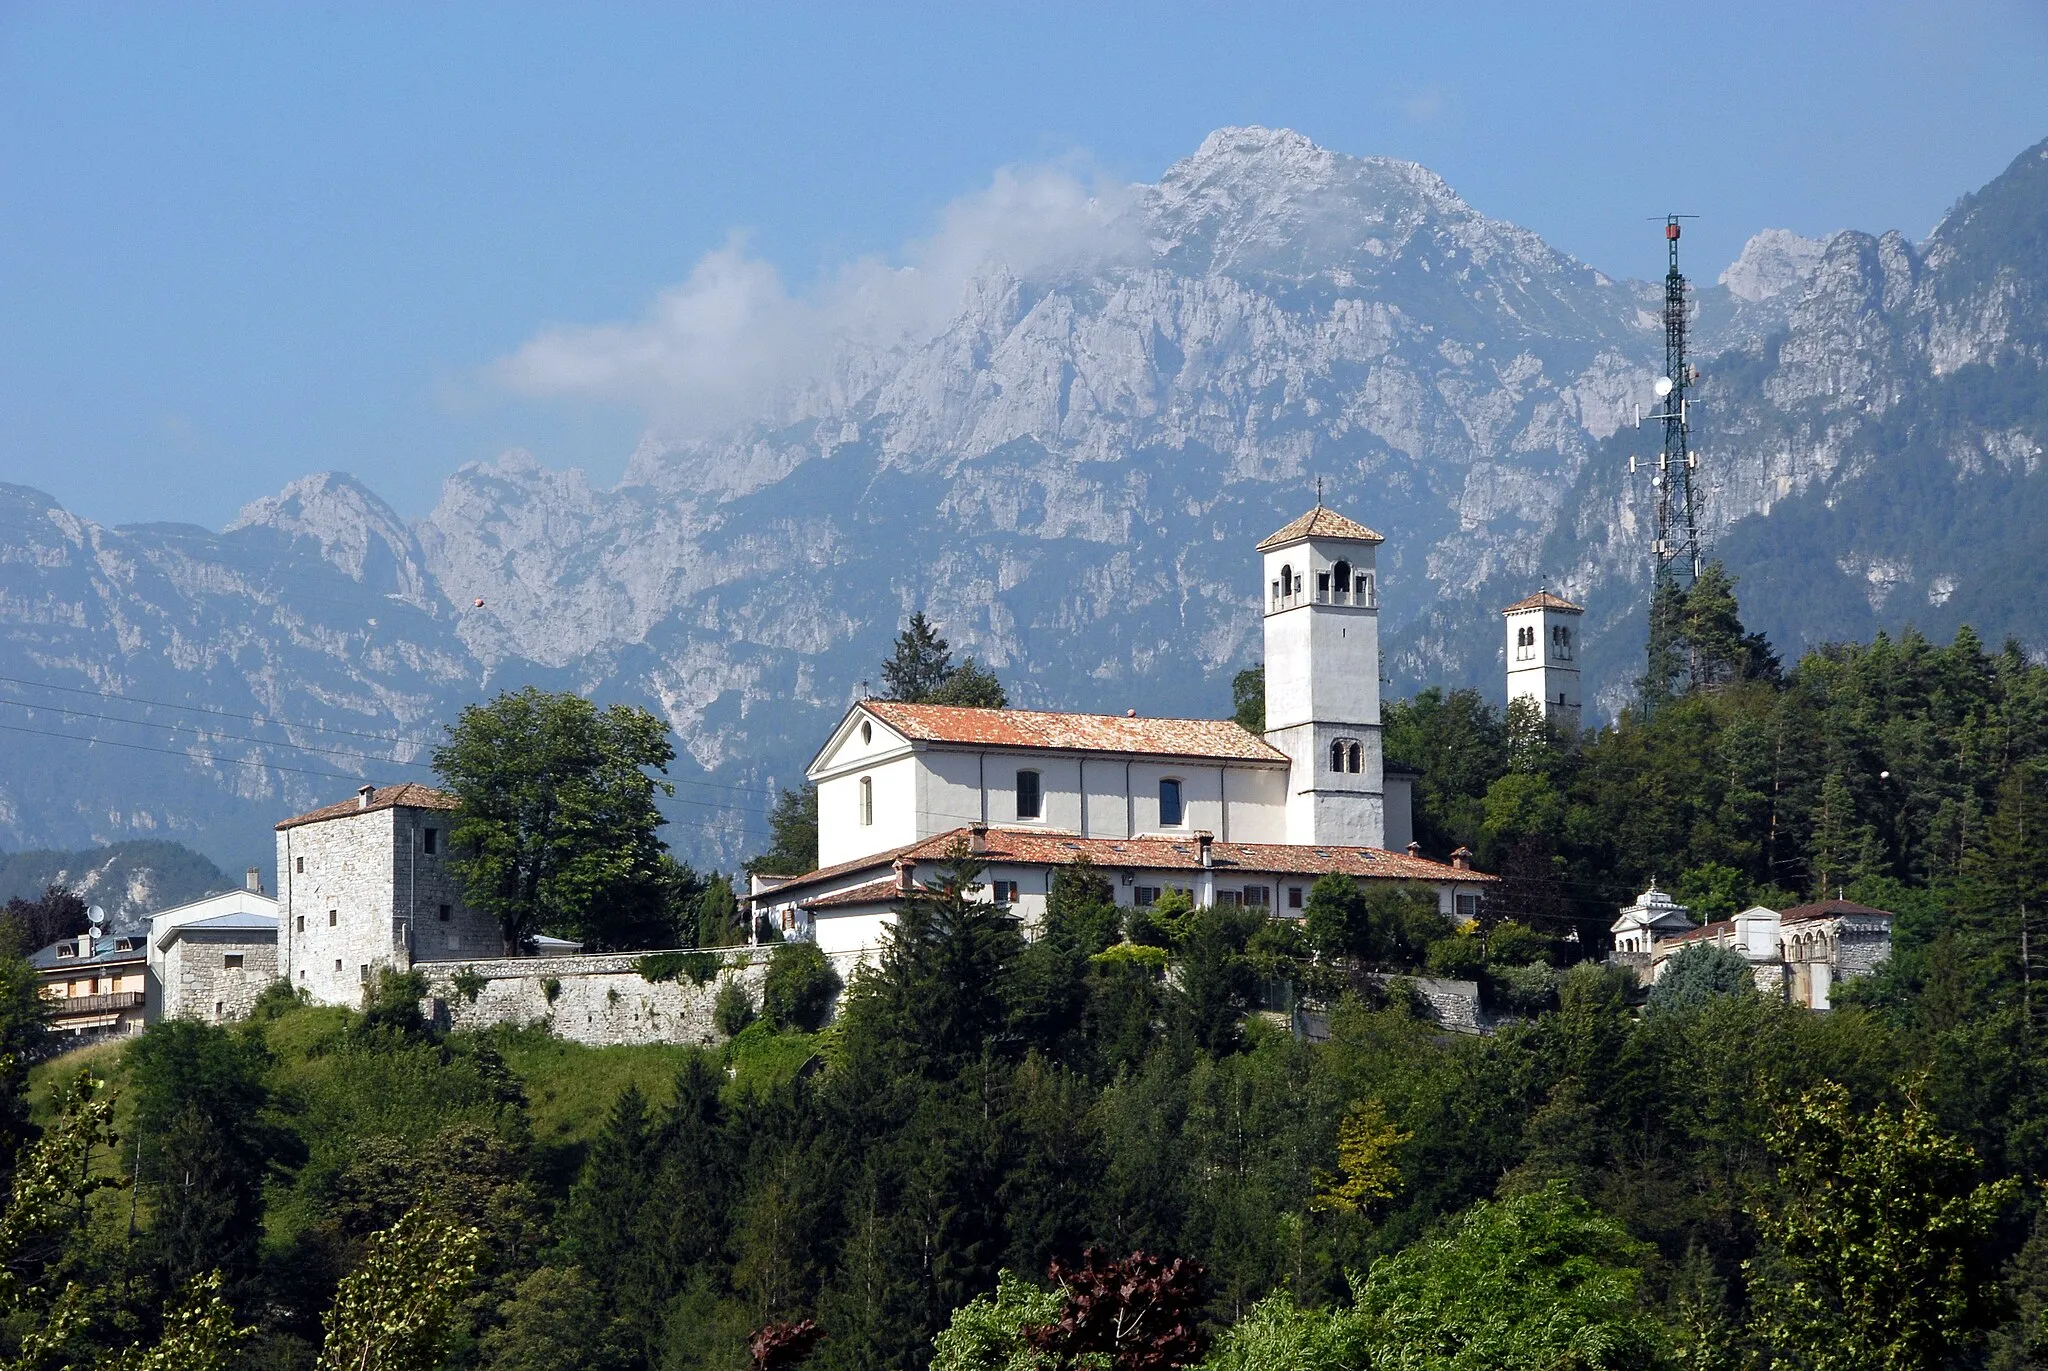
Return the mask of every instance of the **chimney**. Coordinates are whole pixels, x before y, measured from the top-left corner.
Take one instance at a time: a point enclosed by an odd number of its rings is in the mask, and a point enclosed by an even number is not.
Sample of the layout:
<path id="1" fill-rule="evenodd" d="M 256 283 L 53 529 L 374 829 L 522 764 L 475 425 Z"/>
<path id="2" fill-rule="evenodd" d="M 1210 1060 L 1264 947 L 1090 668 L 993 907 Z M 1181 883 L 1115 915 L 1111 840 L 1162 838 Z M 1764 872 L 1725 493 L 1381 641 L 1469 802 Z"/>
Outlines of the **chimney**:
<path id="1" fill-rule="evenodd" d="M 1461 846 L 1451 854 L 1451 864 L 1454 869 L 1468 871 L 1472 869 L 1473 852 L 1467 847 Z"/>
<path id="2" fill-rule="evenodd" d="M 978 822 L 969 826 L 968 853 L 973 856 L 982 856 L 987 854 L 989 825 L 984 822 Z"/>
<path id="3" fill-rule="evenodd" d="M 1212 832 L 1205 830 L 1198 830 L 1195 835 L 1198 846 L 1201 868 L 1208 869 L 1212 867 L 1212 848 L 1214 837 Z"/>
<path id="4" fill-rule="evenodd" d="M 904 856 L 896 859 L 894 863 L 898 893 L 906 896 L 912 894 L 915 888 L 914 877 L 916 859 Z"/>
<path id="5" fill-rule="evenodd" d="M 358 788 L 358 809 L 368 809 L 374 792 L 374 786 L 367 783 Z"/>
<path id="6" fill-rule="evenodd" d="M 263 886 L 259 868 L 252 866 L 245 871 L 245 890 L 251 893 L 263 894 Z"/>
<path id="7" fill-rule="evenodd" d="M 1411 839 L 1406 848 L 1408 855 L 1412 858 L 1420 858 L 1422 854 L 1422 849 L 1419 841 Z"/>

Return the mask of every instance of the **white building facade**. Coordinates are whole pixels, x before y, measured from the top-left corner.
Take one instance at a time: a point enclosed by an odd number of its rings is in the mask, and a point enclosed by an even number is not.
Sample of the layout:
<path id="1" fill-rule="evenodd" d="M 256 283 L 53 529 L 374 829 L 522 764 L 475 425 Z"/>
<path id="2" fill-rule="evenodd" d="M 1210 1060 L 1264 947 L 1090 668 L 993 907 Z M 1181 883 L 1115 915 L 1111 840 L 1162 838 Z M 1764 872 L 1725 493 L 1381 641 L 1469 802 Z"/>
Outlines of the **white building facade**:
<path id="1" fill-rule="evenodd" d="M 1684 908 L 1653 885 L 1613 925 L 1616 961 L 1631 968 L 1642 984 L 1653 984 L 1663 976 L 1672 958 L 1694 945 L 1716 945 L 1735 951 L 1749 964 L 1756 989 L 1801 1007 L 1819 1011 L 1830 1009 L 1833 989 L 1844 980 L 1874 973 L 1891 955 L 1892 913 L 1842 899 L 1825 900 L 1780 911 L 1756 905 L 1726 920 L 1695 926 Z"/>
<path id="2" fill-rule="evenodd" d="M 1299 912 L 1308 885 L 1325 872 L 1433 884 L 1445 915 L 1471 914 L 1492 877 L 1472 871 L 1468 853 L 1433 862 L 1411 849 L 1410 775 L 1387 776 L 1381 734 L 1376 555 L 1380 534 L 1319 505 L 1259 544 L 1266 673 L 1266 730 L 1261 737 L 1230 721 L 976 709 L 867 700 L 849 710 L 807 770 L 819 793 L 819 870 L 792 878 L 756 877 L 753 906 L 790 936 L 812 936 L 830 953 L 875 946 L 895 906 L 950 849 L 965 847 L 984 863 L 988 892 L 1035 922 L 1058 868 L 1085 860 L 1109 876 L 1120 903 L 1146 905 L 1168 890 L 1184 890 L 1198 905 L 1223 903 Z"/>

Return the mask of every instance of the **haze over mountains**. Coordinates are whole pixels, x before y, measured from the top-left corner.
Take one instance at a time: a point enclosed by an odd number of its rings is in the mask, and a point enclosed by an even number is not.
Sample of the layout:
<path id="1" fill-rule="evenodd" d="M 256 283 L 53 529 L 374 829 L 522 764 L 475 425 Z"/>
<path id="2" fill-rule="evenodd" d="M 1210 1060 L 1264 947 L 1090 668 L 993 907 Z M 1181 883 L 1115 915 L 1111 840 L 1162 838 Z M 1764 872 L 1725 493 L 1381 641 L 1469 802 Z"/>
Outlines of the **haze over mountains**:
<path id="1" fill-rule="evenodd" d="M 66 848 L 133 837 L 178 838 L 230 869 L 268 860 L 270 822 L 371 779 L 416 779 L 440 724 L 470 699 L 528 681 L 648 704 L 671 720 L 681 754 L 670 841 L 688 856 L 728 862 L 759 844 L 772 787 L 790 784 L 913 608 L 1002 675 L 1016 704 L 1156 713 L 1227 713 L 1229 674 L 1258 660 L 1259 619 L 1250 545 L 1324 495 L 1379 530 L 1391 691 L 1439 682 L 1499 688 L 1499 607 L 1545 581 L 1589 603 L 1589 688 L 1615 707 L 1640 656 L 1648 490 L 1629 488 L 1626 458 L 1657 441 L 1630 421 L 1662 362 L 1661 284 L 1615 280 L 1476 210 L 1419 165 L 1333 153 L 1287 130 L 1221 129 L 1159 180 L 1085 205 L 1056 247 L 972 263 L 955 304 L 797 341 L 805 362 L 763 390 L 751 416 L 644 443 L 621 486 L 604 491 L 516 452 L 450 475 L 434 513 L 414 526 L 345 474 L 312 474 L 251 505 L 227 528 L 92 525 L 22 486 L 0 495 L 0 845 Z M 1959 205 L 1923 242 L 1846 230 L 1822 242 L 1768 229 L 1725 271 L 1696 260 L 1701 467 L 1714 546 L 1739 576 L 1748 617 L 1786 651 L 1908 624 L 2048 649 L 2041 529 L 2048 517 L 2048 143 Z M 529 367 L 617 337 L 562 335 L 513 360 Z"/>

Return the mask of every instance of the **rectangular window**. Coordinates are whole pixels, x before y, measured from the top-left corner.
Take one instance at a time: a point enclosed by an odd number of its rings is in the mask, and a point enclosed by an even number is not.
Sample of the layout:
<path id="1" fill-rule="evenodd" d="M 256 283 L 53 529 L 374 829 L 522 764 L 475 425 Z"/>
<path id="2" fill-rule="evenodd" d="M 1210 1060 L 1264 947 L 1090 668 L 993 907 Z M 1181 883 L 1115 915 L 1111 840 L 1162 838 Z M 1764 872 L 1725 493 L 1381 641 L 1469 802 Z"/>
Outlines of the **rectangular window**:
<path id="1" fill-rule="evenodd" d="M 1243 890 L 1243 903 L 1248 906 L 1266 908 L 1271 906 L 1271 888 L 1261 885 L 1247 885 Z"/>
<path id="2" fill-rule="evenodd" d="M 370 964 L 360 964 L 360 980 L 367 985 L 370 979 Z"/>
<path id="3" fill-rule="evenodd" d="M 1182 785 L 1179 779 L 1161 779 L 1159 786 L 1159 822 L 1162 827 L 1180 826 L 1183 822 Z"/>
<path id="4" fill-rule="evenodd" d="M 438 921 L 445 923 L 450 922 L 452 917 L 452 907 L 448 904 L 441 904 L 437 906 Z"/>
<path id="5" fill-rule="evenodd" d="M 228 969 L 241 969 L 244 964 L 244 953 L 226 953 L 224 957 L 224 967 Z"/>
<path id="6" fill-rule="evenodd" d="M 1019 819 L 1037 819 L 1041 817 L 1041 774 L 1034 770 L 1019 770 L 1016 775 L 1016 814 Z"/>
<path id="7" fill-rule="evenodd" d="M 1477 894 L 1458 893 L 1455 897 L 1457 916 L 1461 921 L 1478 918 L 1480 898 Z"/>
<path id="8" fill-rule="evenodd" d="M 423 851 L 427 854 L 436 854 L 438 849 L 438 830 L 433 827 L 428 827 L 423 830 Z"/>
<path id="9" fill-rule="evenodd" d="M 1018 882 L 1011 880 L 999 880 L 991 882 L 992 898 L 996 904 L 1013 904 L 1018 900 L 1019 888 Z"/>
<path id="10" fill-rule="evenodd" d="M 1161 892 L 1158 887 L 1140 885 L 1134 887 L 1133 903 L 1139 907 L 1149 907 L 1156 903 Z"/>
<path id="11" fill-rule="evenodd" d="M 336 958 L 334 964 L 334 972 L 339 975 L 342 972 L 343 966 L 341 959 Z"/>
<path id="12" fill-rule="evenodd" d="M 295 857 L 295 874 L 303 874 L 305 869 L 305 860 L 303 856 Z"/>
<path id="13" fill-rule="evenodd" d="M 305 915 L 298 915 L 296 918 L 296 932 L 302 935 L 305 931 Z"/>
<path id="14" fill-rule="evenodd" d="M 1242 892 L 1237 890 L 1217 890 L 1216 895 L 1216 905 L 1223 907 L 1240 907 L 1244 902 Z"/>
<path id="15" fill-rule="evenodd" d="M 328 927 L 336 927 L 338 923 L 338 910 L 330 909 L 328 916 Z"/>
<path id="16" fill-rule="evenodd" d="M 1303 888 L 1298 886 L 1290 886 L 1287 892 L 1287 906 L 1291 909 L 1303 909 Z"/>
<path id="17" fill-rule="evenodd" d="M 859 781 L 859 794 L 860 822 L 862 826 L 871 826 L 873 822 L 873 791 L 872 778 L 863 776 Z"/>

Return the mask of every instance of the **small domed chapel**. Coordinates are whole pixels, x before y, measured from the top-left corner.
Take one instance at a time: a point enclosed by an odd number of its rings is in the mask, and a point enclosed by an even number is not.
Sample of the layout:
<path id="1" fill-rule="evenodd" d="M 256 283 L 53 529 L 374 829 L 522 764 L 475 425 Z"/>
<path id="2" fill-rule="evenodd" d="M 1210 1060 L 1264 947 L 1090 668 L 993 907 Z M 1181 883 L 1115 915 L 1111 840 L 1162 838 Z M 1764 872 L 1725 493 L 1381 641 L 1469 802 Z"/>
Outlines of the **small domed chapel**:
<path id="1" fill-rule="evenodd" d="M 829 953 L 875 946 L 895 904 L 957 846 L 984 862 L 985 897 L 1014 905 L 1028 925 L 1038 921 L 1055 872 L 1084 859 L 1110 881 L 1120 904 L 1144 906 L 1177 889 L 1199 907 L 1224 903 L 1298 914 L 1315 879 L 1324 873 L 1432 885 L 1446 917 L 1471 917 L 1494 877 L 1475 871 L 1464 849 L 1439 861 L 1422 856 L 1412 840 L 1410 775 L 1387 769 L 1382 746 L 1377 552 L 1382 536 L 1320 503 L 1257 544 L 1264 629 L 1266 730 L 1255 735 L 1233 721 L 980 709 L 863 699 L 849 710 L 806 770 L 818 792 L 820 869 L 794 877 L 756 877 L 751 896 L 757 911 L 790 935 L 813 937 Z M 1567 687 L 1546 676 L 1535 683 L 1552 713 L 1578 704 L 1575 669 Z M 1519 605 L 1509 612 L 1512 638 L 1528 616 Z"/>

